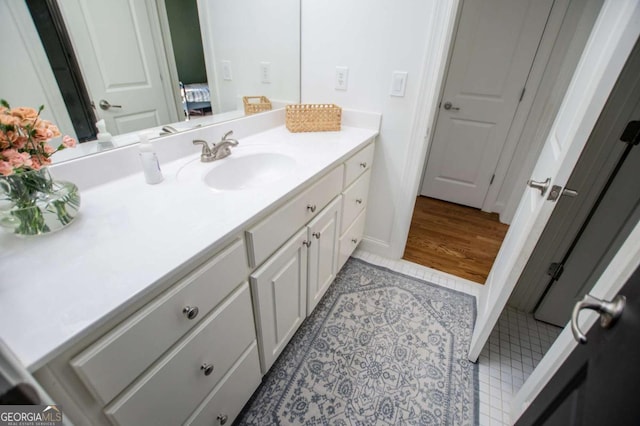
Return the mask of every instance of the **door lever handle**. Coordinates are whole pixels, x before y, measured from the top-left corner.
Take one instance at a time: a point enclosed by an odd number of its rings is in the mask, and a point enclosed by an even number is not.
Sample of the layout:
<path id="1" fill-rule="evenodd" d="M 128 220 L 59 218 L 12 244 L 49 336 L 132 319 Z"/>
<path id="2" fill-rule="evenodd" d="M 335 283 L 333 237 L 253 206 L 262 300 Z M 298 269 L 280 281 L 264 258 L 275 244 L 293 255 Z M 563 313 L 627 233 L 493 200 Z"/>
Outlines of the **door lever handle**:
<path id="1" fill-rule="evenodd" d="M 107 110 L 111 108 L 122 108 L 122 106 L 120 105 L 114 105 L 110 104 L 107 100 L 101 99 L 99 102 L 100 109 Z"/>
<path id="2" fill-rule="evenodd" d="M 458 111 L 461 109 L 458 107 L 454 107 L 451 102 L 445 102 L 443 106 L 445 110 L 451 110 Z"/>
<path id="3" fill-rule="evenodd" d="M 626 299 L 624 295 L 617 295 L 611 302 L 601 300 L 587 294 L 582 300 L 576 303 L 573 309 L 571 317 L 571 329 L 575 340 L 582 344 L 587 344 L 587 338 L 580 329 L 578 324 L 579 314 L 582 309 L 589 309 L 594 310 L 600 314 L 600 324 L 602 328 L 607 329 L 612 327 L 621 315 L 625 307 Z"/>
<path id="4" fill-rule="evenodd" d="M 536 181 L 532 180 L 527 180 L 527 185 L 532 188 L 540 190 L 541 194 L 541 196 L 544 196 L 549 187 L 552 178 L 548 178 L 543 182 Z"/>

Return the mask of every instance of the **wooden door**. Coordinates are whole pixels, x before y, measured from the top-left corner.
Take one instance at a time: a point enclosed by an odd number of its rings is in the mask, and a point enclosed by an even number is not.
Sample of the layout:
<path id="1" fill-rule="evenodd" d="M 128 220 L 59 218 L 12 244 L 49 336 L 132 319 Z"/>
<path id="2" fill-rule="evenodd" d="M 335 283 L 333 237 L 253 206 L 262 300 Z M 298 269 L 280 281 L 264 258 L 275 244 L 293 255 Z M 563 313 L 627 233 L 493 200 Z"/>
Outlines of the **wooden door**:
<path id="1" fill-rule="evenodd" d="M 616 0 L 607 0 L 599 15 L 553 125 L 532 174 L 532 179 L 541 182 L 547 181 L 549 188 L 554 185 L 564 187 L 619 75 L 640 33 L 640 27 L 634 19 L 640 19 L 640 1 L 630 1 L 622 5 Z M 542 192 L 530 186 L 524 193 L 511 225 L 480 295 L 478 303 L 478 315 L 469 351 L 469 359 L 475 362 L 497 321 L 555 206 L 555 201 L 548 199 L 549 191 Z"/>
<path id="2" fill-rule="evenodd" d="M 498 160 L 522 93 L 554 0 L 464 0 L 443 95 L 422 188 L 422 195 L 480 208 L 488 191 Z"/>
<path id="3" fill-rule="evenodd" d="M 341 197 L 338 197 L 317 216 L 308 226 L 308 234 L 307 239 L 312 243 L 309 247 L 308 272 L 307 311 L 307 316 L 311 313 L 335 278 L 338 262 L 339 223 L 341 211 Z"/>
<path id="4" fill-rule="evenodd" d="M 77 57 L 91 99 L 95 106 L 96 115 L 105 120 L 109 133 L 120 134 L 149 128 L 179 120 L 168 84 L 169 76 L 166 56 L 163 48 L 158 48 L 156 41 L 161 39 L 155 2 L 147 0 L 114 0 L 106 1 L 84 0 L 59 0 L 59 5 Z M 120 106 L 104 109 L 99 106 L 101 101 Z"/>
<path id="5" fill-rule="evenodd" d="M 587 333 L 587 343 L 576 347 L 549 382 L 519 419 L 516 425 L 582 425 L 586 426 L 617 425 L 636 425 L 640 420 L 640 407 L 637 402 L 636 381 L 640 376 L 640 345 L 636 342 L 640 332 L 640 268 L 638 268 L 618 294 L 626 296 L 626 305 L 622 314 L 617 323 L 610 329 L 603 329 L 597 321 Z"/>
<path id="6" fill-rule="evenodd" d="M 268 259 L 264 265 L 251 275 L 250 279 L 254 305 L 254 312 L 257 322 L 257 333 L 260 351 L 261 372 L 266 373 L 306 317 L 307 267 L 307 228 L 305 227 L 287 242 L 284 246 Z"/>

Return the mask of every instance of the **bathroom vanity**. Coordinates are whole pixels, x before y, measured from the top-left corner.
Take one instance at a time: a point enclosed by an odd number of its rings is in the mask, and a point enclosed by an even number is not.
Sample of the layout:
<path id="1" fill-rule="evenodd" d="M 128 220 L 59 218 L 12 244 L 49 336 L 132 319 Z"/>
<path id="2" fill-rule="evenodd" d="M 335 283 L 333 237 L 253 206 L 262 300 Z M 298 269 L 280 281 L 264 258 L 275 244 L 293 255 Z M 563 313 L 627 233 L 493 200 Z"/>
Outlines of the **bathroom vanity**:
<path id="1" fill-rule="evenodd" d="M 137 165 L 133 146 L 61 165 L 53 174 L 78 182 L 83 194 L 82 214 L 70 228 L 42 239 L 22 240 L 1 236 L 0 243 L 10 249 L 0 255 L 0 276 L 31 264 L 32 282 L 1 283 L 6 296 L 0 302 L 0 320 L 14 322 L 16 328 L 3 338 L 75 424 L 157 425 L 194 424 L 231 424 L 305 318 L 312 312 L 342 266 L 363 237 L 375 140 L 381 116 L 345 111 L 341 132 L 291 134 L 284 127 L 284 112 L 277 111 L 170 136 L 155 141 L 165 178 L 161 185 L 146 185 Z M 218 140 L 221 134 L 232 129 L 240 143 L 228 158 L 204 164 L 199 161 L 199 149 L 191 144 L 192 139 Z M 120 163 L 120 173 L 109 171 L 99 178 L 85 174 Z M 42 260 L 34 264 L 26 256 L 35 256 Z M 28 313 L 17 309 L 26 304 Z"/>

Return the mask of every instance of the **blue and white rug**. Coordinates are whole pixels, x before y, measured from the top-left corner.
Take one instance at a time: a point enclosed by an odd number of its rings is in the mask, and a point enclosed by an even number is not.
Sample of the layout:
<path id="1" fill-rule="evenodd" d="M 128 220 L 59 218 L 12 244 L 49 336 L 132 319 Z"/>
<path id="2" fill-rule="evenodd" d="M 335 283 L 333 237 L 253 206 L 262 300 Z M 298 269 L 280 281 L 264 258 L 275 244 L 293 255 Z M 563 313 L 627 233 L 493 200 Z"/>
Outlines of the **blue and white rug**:
<path id="1" fill-rule="evenodd" d="M 478 367 L 466 359 L 476 314 L 475 297 L 448 289 L 351 258 L 347 263 L 312 314 L 305 321 L 266 376 L 235 424 L 248 425 L 473 425 L 478 423 Z"/>

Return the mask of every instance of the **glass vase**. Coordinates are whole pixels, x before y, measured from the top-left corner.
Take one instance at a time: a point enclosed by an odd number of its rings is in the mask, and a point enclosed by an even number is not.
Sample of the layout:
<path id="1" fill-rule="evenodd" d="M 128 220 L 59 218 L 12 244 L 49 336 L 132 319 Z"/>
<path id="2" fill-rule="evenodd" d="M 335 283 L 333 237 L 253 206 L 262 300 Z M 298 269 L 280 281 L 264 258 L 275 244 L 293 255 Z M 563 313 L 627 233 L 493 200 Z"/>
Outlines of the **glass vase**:
<path id="1" fill-rule="evenodd" d="M 32 170 L 14 174 L 9 176 L 0 176 L 0 227 L 7 231 L 20 236 L 28 236 L 39 235 L 54 232 L 67 226 L 75 219 L 80 207 L 80 196 L 76 184 L 64 181 L 57 181 L 52 178 L 47 167 L 39 170 Z"/>

